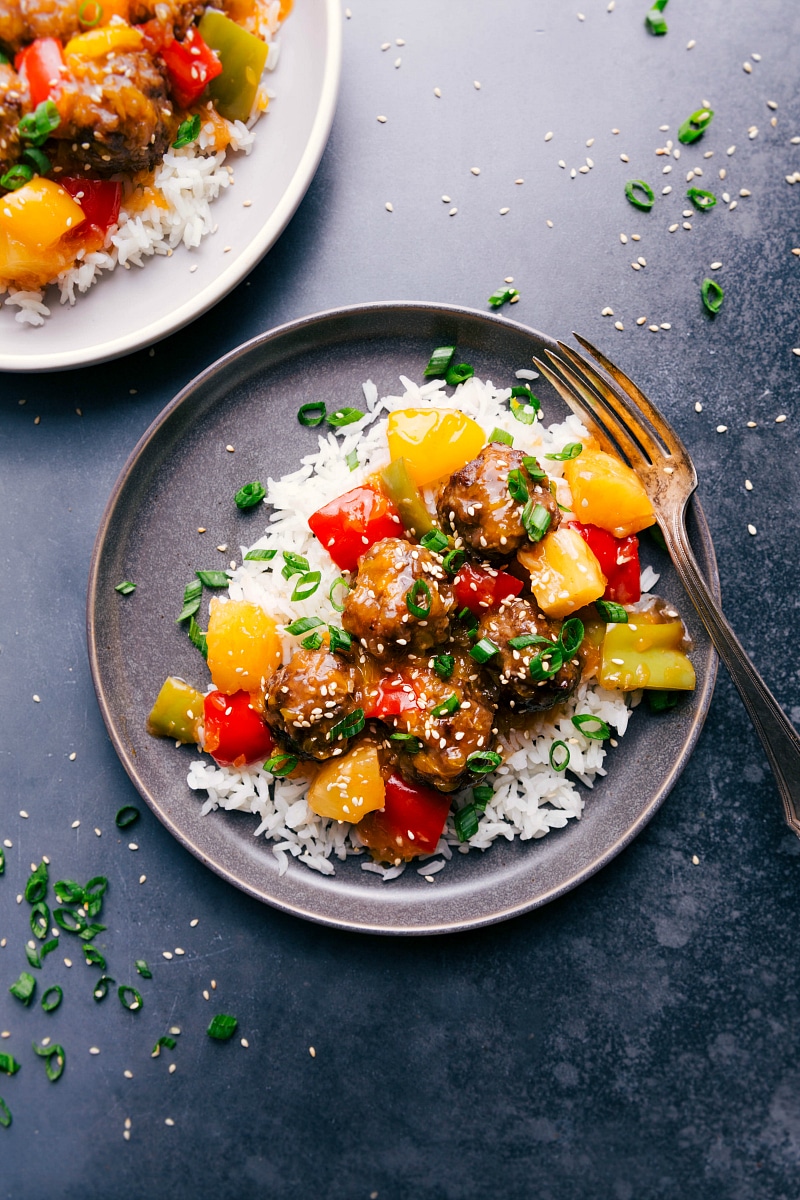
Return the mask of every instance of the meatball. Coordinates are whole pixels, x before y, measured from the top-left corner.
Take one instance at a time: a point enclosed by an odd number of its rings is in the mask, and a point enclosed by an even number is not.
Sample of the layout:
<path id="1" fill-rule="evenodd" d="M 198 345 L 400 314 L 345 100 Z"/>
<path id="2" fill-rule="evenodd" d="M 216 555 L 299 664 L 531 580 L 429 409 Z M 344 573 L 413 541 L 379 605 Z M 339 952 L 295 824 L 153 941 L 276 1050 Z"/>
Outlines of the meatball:
<path id="1" fill-rule="evenodd" d="M 330 734 L 336 725 L 361 707 L 362 680 L 359 669 L 340 656 L 323 649 L 314 651 L 301 649 L 295 652 L 290 661 L 269 678 L 265 695 L 265 719 L 283 745 L 302 756 L 323 760 L 343 754 L 352 739 L 339 735 L 331 739 Z"/>
<path id="2" fill-rule="evenodd" d="M 341 624 L 377 659 L 384 659 L 400 649 L 405 653 L 424 652 L 446 641 L 449 633 L 449 617 L 455 601 L 447 576 L 439 560 L 423 547 L 411 544 L 401 539 L 388 538 L 374 544 L 361 559 L 355 585 L 346 598 Z M 428 612 L 423 616 L 414 615 L 408 603 Z"/>
<path id="3" fill-rule="evenodd" d="M 492 561 L 501 560 L 513 554 L 529 539 L 522 520 L 523 505 L 509 493 L 508 479 L 510 470 L 518 470 L 531 499 L 545 508 L 550 516 L 550 528 L 556 528 L 559 520 L 559 510 L 546 477 L 534 481 L 524 464 L 524 454 L 502 443 L 490 443 L 477 457 L 453 474 L 441 493 L 437 506 L 441 522 L 445 528 L 450 528 L 459 540 L 482 558 Z"/>
<path id="4" fill-rule="evenodd" d="M 514 598 L 505 602 L 496 610 L 481 617 L 478 630 L 480 638 L 489 638 L 500 650 L 486 662 L 485 668 L 496 680 L 500 687 L 502 700 L 515 712 L 530 712 L 548 709 L 571 695 L 580 680 L 581 670 L 576 656 L 564 662 L 553 675 L 538 680 L 531 675 L 530 664 L 545 648 L 541 642 L 517 648 L 510 646 L 509 641 L 528 635 L 542 637 L 555 644 L 559 641 L 560 624 L 550 620 L 534 605 L 522 598 Z"/>
<path id="5" fill-rule="evenodd" d="M 20 78 L 9 65 L 0 64 L 0 166 L 4 172 L 7 167 L 18 158 L 20 150 L 19 138 L 17 132 L 18 122 L 30 106 L 27 89 Z"/>
<path id="6" fill-rule="evenodd" d="M 416 706 L 387 719 L 397 732 L 409 734 L 423 744 L 417 752 L 409 753 L 400 748 L 397 767 L 410 780 L 418 780 L 445 792 L 455 791 L 467 782 L 470 772 L 467 760 L 473 752 L 491 749 L 494 738 L 493 730 L 496 696 L 492 682 L 483 676 L 477 663 L 464 651 L 452 646 L 445 651 L 453 661 L 453 672 L 444 680 L 433 668 L 434 658 L 409 658 L 398 668 L 398 673 L 417 695 Z M 447 710 L 437 717 L 432 710 L 447 704 Z M 453 696 L 458 703 L 452 712 Z"/>

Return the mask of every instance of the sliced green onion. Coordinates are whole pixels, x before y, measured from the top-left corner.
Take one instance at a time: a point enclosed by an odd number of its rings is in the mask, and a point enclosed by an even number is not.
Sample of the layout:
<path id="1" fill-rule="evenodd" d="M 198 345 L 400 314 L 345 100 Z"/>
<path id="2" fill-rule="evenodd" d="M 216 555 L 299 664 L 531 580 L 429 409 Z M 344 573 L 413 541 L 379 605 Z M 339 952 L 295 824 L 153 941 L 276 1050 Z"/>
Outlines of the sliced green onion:
<path id="1" fill-rule="evenodd" d="M 98 966 L 104 972 L 107 966 L 106 960 L 99 950 L 93 945 L 85 941 L 82 946 L 86 964 L 90 966 Z"/>
<path id="2" fill-rule="evenodd" d="M 88 881 L 83 890 L 85 898 L 92 896 L 99 897 L 104 896 L 108 889 L 109 883 L 107 877 L 103 876 L 97 876 Z"/>
<path id="3" fill-rule="evenodd" d="M 18 124 L 17 131 L 21 140 L 35 147 L 40 147 L 59 126 L 61 121 L 57 107 L 51 99 L 41 102 L 34 111 L 23 117 Z"/>
<path id="4" fill-rule="evenodd" d="M 199 579 L 195 579 L 185 586 L 183 597 L 183 607 L 176 621 L 179 624 L 193 616 L 199 611 L 202 597 L 202 583 Z"/>
<path id="5" fill-rule="evenodd" d="M 14 1075 L 20 1069 L 20 1065 L 11 1054 L 0 1053 L 0 1072 L 10 1076 Z"/>
<path id="6" fill-rule="evenodd" d="M 645 21 L 646 26 L 651 34 L 656 35 L 665 35 L 668 31 L 668 27 L 666 21 L 661 14 L 659 9 L 654 6 L 646 16 Z"/>
<path id="7" fill-rule="evenodd" d="M 652 208 L 655 201 L 655 196 L 651 187 L 644 181 L 640 179 L 626 182 L 625 187 L 625 195 L 631 204 L 641 210 L 648 211 Z"/>
<path id="8" fill-rule="evenodd" d="M 309 427 L 315 427 L 320 425 L 325 419 L 327 411 L 324 402 L 312 402 L 304 405 L 298 410 L 297 417 L 300 424 Z"/>
<path id="9" fill-rule="evenodd" d="M 512 469 L 508 475 L 508 491 L 514 501 L 520 504 L 524 504 L 528 501 L 529 497 L 527 485 L 520 469 Z"/>
<path id="10" fill-rule="evenodd" d="M 499 647 L 488 638 L 482 638 L 469 651 L 471 657 L 480 664 L 484 664 L 487 662 L 499 652 Z"/>
<path id="11" fill-rule="evenodd" d="M 541 403 L 528 387 L 520 385 L 511 389 L 510 409 L 515 419 L 521 423 L 529 425 L 534 423 L 537 415 L 541 409 Z"/>
<path id="12" fill-rule="evenodd" d="M 578 617 L 572 617 L 565 621 L 561 629 L 560 640 L 565 659 L 571 658 L 578 649 L 583 641 L 585 632 L 583 623 Z"/>
<path id="13" fill-rule="evenodd" d="M 214 589 L 225 588 L 230 582 L 230 578 L 225 571 L 213 570 L 198 570 L 196 574 L 201 583 L 207 587 Z"/>
<path id="14" fill-rule="evenodd" d="M 199 114 L 195 114 L 185 120 L 179 125 L 176 139 L 172 144 L 172 148 L 182 148 L 191 144 L 196 141 L 200 133 L 201 127 L 201 122 Z"/>
<path id="15" fill-rule="evenodd" d="M 408 733 L 400 732 L 391 734 L 389 740 L 395 743 L 398 749 L 409 754 L 417 754 L 422 748 L 422 743 L 419 739 Z"/>
<path id="16" fill-rule="evenodd" d="M 417 579 L 406 593 L 405 598 L 406 606 L 410 614 L 419 619 L 425 619 L 430 615 L 432 604 L 432 594 L 429 586 L 423 579 Z M 418 602 L 421 596 L 426 603 L 422 604 Z"/>
<path id="17" fill-rule="evenodd" d="M 700 138 L 710 123 L 714 115 L 713 110 L 705 108 L 694 111 L 678 129 L 678 140 L 683 144 L 691 144 Z"/>
<path id="18" fill-rule="evenodd" d="M 39 149 L 31 146 L 22 153 L 22 162 L 28 166 L 32 167 L 37 174 L 44 176 L 50 172 L 52 165 L 47 155 Z"/>
<path id="19" fill-rule="evenodd" d="M 445 377 L 448 386 L 455 387 L 465 382 L 474 375 L 474 367 L 466 363 L 462 363 L 457 365 L 452 365 L 448 368 Z"/>
<path id="20" fill-rule="evenodd" d="M 359 707 L 340 721 L 329 731 L 327 736 L 329 741 L 351 738 L 360 732 L 365 726 L 364 709 Z"/>
<path id="21" fill-rule="evenodd" d="M 454 813 L 454 822 L 456 833 L 460 842 L 466 842 L 479 830 L 479 816 L 475 805 L 471 803 Z"/>
<path id="22" fill-rule="evenodd" d="M 308 559 L 304 556 L 285 551 L 283 552 L 284 564 L 282 571 L 283 578 L 287 580 L 295 574 L 306 574 L 309 570 L 309 564 Z"/>
<path id="23" fill-rule="evenodd" d="M 487 774 L 493 771 L 502 764 L 502 756 L 495 751 L 481 750 L 473 752 L 467 757 L 466 764 L 470 771 L 475 774 Z"/>
<path id="24" fill-rule="evenodd" d="M 473 614 L 469 608 L 465 606 L 456 615 L 456 619 L 462 621 L 466 628 L 467 632 L 471 634 L 477 630 L 479 622 L 477 617 Z"/>
<path id="25" fill-rule="evenodd" d="M 716 196 L 712 192 L 692 187 L 685 193 L 692 203 L 699 209 L 705 211 L 714 207 L 717 202 Z"/>
<path id="26" fill-rule="evenodd" d="M 264 769 L 280 779 L 289 775 L 294 771 L 298 764 L 298 757 L 287 753 L 277 753 L 269 758 L 264 764 Z"/>
<path id="27" fill-rule="evenodd" d="M 352 638 L 350 634 L 336 626 L 328 624 L 329 638 L 329 644 L 332 654 L 338 651 L 345 652 L 349 652 L 352 647 Z"/>
<path id="28" fill-rule="evenodd" d="M 344 599 L 340 602 L 336 599 L 334 594 L 337 588 L 343 588 L 346 592 L 350 590 L 350 585 L 345 577 L 341 576 L 334 581 L 329 590 L 329 602 L 336 612 L 343 613 L 345 606 Z"/>
<path id="29" fill-rule="evenodd" d="M 424 371 L 425 378 L 438 377 L 445 377 L 456 351 L 456 346 L 441 346 L 434 350 Z"/>
<path id="30" fill-rule="evenodd" d="M 116 826 L 120 829 L 126 829 L 135 823 L 140 817 L 140 812 L 134 805 L 125 805 L 117 813 L 115 819 Z"/>
<path id="31" fill-rule="evenodd" d="M 141 1009 L 143 1005 L 143 1001 L 141 996 L 137 989 L 130 985 L 123 985 L 117 988 L 119 998 L 123 1006 L 130 1011 L 137 1011 Z"/>
<path id="32" fill-rule="evenodd" d="M 44 941 L 47 935 L 50 924 L 50 911 L 48 905 L 43 901 L 39 901 L 31 907 L 29 919 L 31 931 L 35 937 L 40 941 Z"/>
<path id="33" fill-rule="evenodd" d="M 492 800 L 494 793 L 494 789 L 488 785 L 479 785 L 473 788 L 473 799 L 475 807 L 481 812 L 485 811 L 488 804 Z"/>
<path id="34" fill-rule="evenodd" d="M 317 590 L 321 581 L 321 571 L 311 571 L 302 575 L 295 585 L 291 598 L 293 602 L 305 600 L 311 597 Z"/>
<path id="35" fill-rule="evenodd" d="M 722 288 L 716 281 L 706 277 L 701 284 L 701 293 L 703 302 L 708 311 L 715 315 L 720 311 L 724 297 L 724 292 Z"/>
<path id="36" fill-rule="evenodd" d="M 504 304 L 511 301 L 511 299 L 519 294 L 517 289 L 508 286 L 497 289 L 488 299 L 489 305 L 495 308 L 501 307 Z"/>
<path id="37" fill-rule="evenodd" d="M 207 636 L 205 632 L 201 630 L 193 615 L 190 619 L 187 631 L 189 640 L 202 655 L 207 660 L 208 654 Z"/>
<path id="38" fill-rule="evenodd" d="M 394 460 L 381 470 L 380 477 L 384 489 L 397 508 L 403 527 L 418 539 L 436 526 L 426 506 L 419 490 L 409 474 L 406 460 L 401 457 Z"/>
<path id="39" fill-rule="evenodd" d="M 98 1003 L 105 999 L 108 993 L 109 987 L 116 982 L 113 978 L 106 975 L 102 975 L 95 985 L 93 992 L 93 999 Z"/>
<path id="40" fill-rule="evenodd" d="M 58 938 L 53 938 L 44 943 L 44 945 L 39 948 L 40 959 L 43 960 L 50 953 L 58 948 L 59 944 Z"/>
<path id="41" fill-rule="evenodd" d="M 348 468 L 351 472 L 357 468 L 359 464 L 357 451 L 354 447 L 345 457 L 345 462 Z"/>
<path id="42" fill-rule="evenodd" d="M 558 643 L 553 643 L 551 639 L 538 634 L 524 634 L 508 640 L 508 646 L 512 649 L 523 649 L 532 645 L 545 645 L 549 647 L 553 646 Z"/>
<path id="43" fill-rule="evenodd" d="M 8 1107 L 4 1100 L 0 1096 L 0 1126 L 7 1128 L 11 1126 L 13 1120 L 11 1111 Z M 5 61 L 8 62 L 7 58 Z"/>
<path id="44" fill-rule="evenodd" d="M 650 710 L 654 712 L 661 712 L 668 711 L 676 707 L 679 702 L 680 693 L 675 691 L 659 690 L 646 690 L 645 694 Z"/>
<path id="45" fill-rule="evenodd" d="M 302 648 L 309 650 L 317 650 L 323 645 L 323 638 L 321 632 L 314 632 L 302 640 L 301 643 Z"/>
<path id="46" fill-rule="evenodd" d="M 27 880 L 24 894 L 26 899 L 29 903 L 34 904 L 44 899 L 47 890 L 49 875 L 47 864 L 42 861 L 32 872 Z"/>
<path id="47" fill-rule="evenodd" d="M 36 985 L 34 977 L 28 972 L 23 971 L 20 975 L 18 980 L 13 983 L 8 989 L 10 993 L 27 1006 L 33 997 Z"/>
<path id="48" fill-rule="evenodd" d="M 431 716 L 437 719 L 454 714 L 460 707 L 460 702 L 457 695 L 453 692 L 446 700 L 435 706 L 431 710 Z"/>
<path id="49" fill-rule="evenodd" d="M 266 496 L 266 490 L 260 481 L 256 480 L 242 486 L 236 493 L 234 498 L 236 506 L 241 510 L 247 510 L 260 504 Z"/>
<path id="50" fill-rule="evenodd" d="M 41 958 L 38 949 L 33 941 L 29 941 L 25 946 L 25 951 L 28 962 L 31 967 L 35 969 L 41 969 L 42 965 Z"/>
<path id="51" fill-rule="evenodd" d="M 107 929 L 107 925 L 93 923 L 86 926 L 78 935 L 82 941 L 91 941 L 93 937 Z"/>
<path id="52" fill-rule="evenodd" d="M 529 673 L 534 680 L 539 682 L 547 680 L 556 675 L 563 665 L 563 650 L 559 644 L 553 644 L 552 646 L 544 649 L 529 661 Z"/>
<path id="53" fill-rule="evenodd" d="M 148 965 L 144 959 L 137 959 L 134 964 L 137 972 L 142 978 L 149 979 L 153 977 Z"/>
<path id="54" fill-rule="evenodd" d="M 70 909 L 62 908 L 54 909 L 53 918 L 56 924 L 66 932 L 78 934 L 87 926 L 84 918 Z"/>
<path id="55" fill-rule="evenodd" d="M 607 622 L 612 623 L 628 623 L 629 619 L 627 611 L 620 605 L 613 602 L 598 599 L 595 603 L 600 617 Z"/>
<path id="56" fill-rule="evenodd" d="M 570 750 L 566 743 L 562 740 L 555 740 L 552 745 L 549 754 L 549 762 L 552 769 L 558 772 L 565 771 L 570 762 Z M 560 754 L 559 751 L 563 751 L 563 755 Z"/>
<path id="57" fill-rule="evenodd" d="M 18 163 L 12 167 L 0 177 L 0 186 L 10 191 L 14 191 L 20 189 L 32 180 L 34 176 L 34 170 L 29 166 L 22 163 Z"/>
<path id="58" fill-rule="evenodd" d="M 323 624 L 322 620 L 318 617 L 305 617 L 297 619 L 290 624 L 286 626 L 286 632 L 292 636 L 298 636 L 318 627 Z"/>
<path id="59" fill-rule="evenodd" d="M 424 548 L 434 553 L 440 553 L 447 549 L 449 542 L 449 538 L 440 529 L 432 529 L 423 536 L 420 543 Z"/>
<path id="60" fill-rule="evenodd" d="M 2 846 L 0 846 L 0 875 L 4 874 L 5 868 L 5 852 Z"/>
<path id="61" fill-rule="evenodd" d="M 362 411 L 352 407 L 344 407 L 337 410 L 327 418 L 328 424 L 334 428 L 342 428 L 361 420 L 366 414 Z"/>
<path id="62" fill-rule="evenodd" d="M 433 659 L 433 669 L 438 676 L 444 680 L 450 678 L 453 673 L 455 665 L 455 659 L 453 655 L 447 654 L 440 654 Z"/>
<path id="63" fill-rule="evenodd" d="M 531 478 L 538 481 L 546 478 L 546 473 L 541 467 L 536 458 L 532 456 L 524 456 L 523 460 L 523 464 Z"/>
<path id="64" fill-rule="evenodd" d="M 92 28 L 98 25 L 103 15 L 103 9 L 97 0 L 83 0 L 78 12 L 78 20 L 80 25 L 85 29 Z M 93 20 L 86 19 L 85 13 L 90 7 L 94 9 L 95 14 Z"/>
<path id="65" fill-rule="evenodd" d="M 578 457 L 583 449 L 582 443 L 578 442 L 573 442 L 565 445 L 562 451 L 555 453 L 545 455 L 544 457 L 549 460 L 560 461 L 569 461 Z"/>
<path id="66" fill-rule="evenodd" d="M 175 1049 L 177 1044 L 175 1039 L 169 1035 L 165 1035 L 158 1038 L 151 1052 L 151 1057 L 156 1057 L 160 1056 L 162 1047 L 170 1050 Z"/>
<path id="67" fill-rule="evenodd" d="M 32 1042 L 34 1051 L 38 1056 L 45 1059 L 45 1069 L 47 1077 L 51 1082 L 57 1081 L 65 1069 L 65 1053 L 63 1047 L 57 1043 L 47 1046 L 40 1046 Z"/>
<path id="68" fill-rule="evenodd" d="M 235 1033 L 238 1027 L 238 1022 L 236 1018 L 227 1014 L 216 1014 L 213 1018 L 207 1029 L 207 1035 L 216 1040 L 229 1040 Z"/>
<path id="69" fill-rule="evenodd" d="M 540 503 L 531 498 L 525 504 L 521 517 L 522 523 L 527 535 L 531 541 L 538 542 L 543 538 L 552 520 L 551 513 Z"/>
<path id="70" fill-rule="evenodd" d="M 509 433 L 499 427 L 495 427 L 492 431 L 488 439 L 489 443 L 501 443 L 509 446 L 513 446 L 513 436 Z"/>
<path id="71" fill-rule="evenodd" d="M 446 572 L 451 575 L 456 575 L 463 565 L 466 558 L 466 553 L 461 549 L 452 549 L 444 558 L 442 564 Z"/>
<path id="72" fill-rule="evenodd" d="M 84 889 L 77 882 L 70 880 L 60 880 L 54 883 L 54 891 L 57 899 L 63 904 L 78 904 L 83 902 L 84 898 Z"/>
<path id="73" fill-rule="evenodd" d="M 609 725 L 601 719 L 591 714 L 580 714 L 572 716 L 572 723 L 586 737 L 592 740 L 604 741 L 612 736 Z"/>
<path id="74" fill-rule="evenodd" d="M 277 554 L 277 549 L 254 549 L 247 552 L 244 557 L 244 561 L 271 561 Z"/>
<path id="75" fill-rule="evenodd" d="M 41 1007 L 46 1012 L 55 1011 L 61 1003 L 63 998 L 63 991 L 59 985 L 51 985 L 44 993 L 41 1000 Z M 50 999 L 51 995 L 54 998 Z"/>

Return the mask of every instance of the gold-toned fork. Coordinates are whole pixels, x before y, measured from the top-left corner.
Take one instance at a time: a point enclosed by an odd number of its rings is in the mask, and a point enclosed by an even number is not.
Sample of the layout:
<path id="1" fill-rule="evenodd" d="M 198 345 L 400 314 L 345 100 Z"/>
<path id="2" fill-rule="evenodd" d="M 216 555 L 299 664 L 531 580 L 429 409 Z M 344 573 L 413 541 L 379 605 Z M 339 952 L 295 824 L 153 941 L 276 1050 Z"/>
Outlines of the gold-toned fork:
<path id="1" fill-rule="evenodd" d="M 547 351 L 552 366 L 536 358 L 535 363 L 603 449 L 623 457 L 642 480 L 651 501 L 675 569 L 740 694 L 774 772 L 788 825 L 800 837 L 800 737 L 752 664 L 704 580 L 690 546 L 685 524 L 686 505 L 697 484 L 697 474 L 685 446 L 664 417 L 634 383 L 587 340 L 575 333 L 578 343 L 599 363 L 609 378 L 604 377 L 580 354 L 559 341 L 560 356 Z"/>

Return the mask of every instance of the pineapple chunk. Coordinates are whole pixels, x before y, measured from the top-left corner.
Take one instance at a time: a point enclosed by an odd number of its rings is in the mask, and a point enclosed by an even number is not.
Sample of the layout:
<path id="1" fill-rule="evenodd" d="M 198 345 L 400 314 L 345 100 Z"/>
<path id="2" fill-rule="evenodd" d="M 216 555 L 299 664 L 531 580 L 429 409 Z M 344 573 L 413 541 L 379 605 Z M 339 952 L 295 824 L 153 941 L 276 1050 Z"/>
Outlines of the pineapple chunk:
<path id="1" fill-rule="evenodd" d="M 281 646 L 276 624 L 259 606 L 250 602 L 215 597 L 210 602 L 207 638 L 208 652 L 207 660 L 213 683 L 218 690 L 228 694 L 243 691 L 255 693 L 263 689 L 265 681 L 274 673 L 281 661 Z"/>
<path id="2" fill-rule="evenodd" d="M 655 524 L 655 517 L 651 503 L 639 478 L 632 469 L 615 457 L 603 451 L 587 448 L 575 459 L 564 463 L 564 476 L 568 481 L 572 495 L 572 509 L 580 523 L 596 525 L 620 539 Z"/>
<path id="3" fill-rule="evenodd" d="M 562 526 L 550 532 L 539 542 L 518 552 L 518 561 L 530 573 L 530 585 L 539 606 L 546 615 L 557 618 L 565 617 L 602 596 L 605 590 L 607 581 L 594 554 L 576 529 L 569 526 Z"/>
<path id="4" fill-rule="evenodd" d="M 599 681 L 606 689 L 627 691 L 643 688 L 663 690 L 694 690 L 696 683 L 695 671 L 690 660 L 681 649 L 684 631 L 681 622 L 655 623 L 640 620 L 642 614 L 630 613 L 630 624 L 613 624 L 608 626 L 603 644 Z"/>
<path id="5" fill-rule="evenodd" d="M 385 788 L 377 748 L 372 742 L 363 742 L 358 744 L 343 757 L 330 759 L 321 768 L 310 788 L 307 797 L 308 806 L 319 816 L 356 823 L 369 812 L 383 808 L 385 800 Z"/>

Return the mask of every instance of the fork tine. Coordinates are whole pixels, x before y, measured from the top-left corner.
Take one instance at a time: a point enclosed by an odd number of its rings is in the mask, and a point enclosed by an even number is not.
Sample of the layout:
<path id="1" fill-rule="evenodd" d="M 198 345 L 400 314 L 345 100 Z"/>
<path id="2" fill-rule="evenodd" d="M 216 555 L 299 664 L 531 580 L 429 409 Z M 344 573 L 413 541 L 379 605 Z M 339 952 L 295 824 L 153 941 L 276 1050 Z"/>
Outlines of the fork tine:
<path id="1" fill-rule="evenodd" d="M 534 357 L 533 361 L 540 371 L 556 390 L 561 397 L 606 452 L 616 454 L 617 449 L 603 427 L 596 422 L 591 412 L 576 395 L 552 369 L 540 359 Z"/>
<path id="2" fill-rule="evenodd" d="M 650 467 L 650 460 L 642 451 L 624 421 L 620 420 L 612 405 L 608 403 L 599 387 L 595 390 L 587 385 L 587 380 L 581 367 L 576 371 L 564 361 L 548 352 L 548 356 L 556 363 L 558 369 L 572 388 L 577 391 L 593 411 L 596 421 L 603 423 L 606 428 L 606 433 L 617 443 L 611 452 L 618 455 L 621 450 L 635 470 Z M 559 342 L 560 349 L 568 355 L 570 349 Z"/>
<path id="3" fill-rule="evenodd" d="M 689 461 L 689 455 L 683 443 L 674 430 L 650 400 L 633 382 L 630 378 L 610 361 L 605 355 L 586 339 L 577 333 L 572 334 L 589 354 L 594 357 L 622 390 L 645 415 L 670 451 L 675 456 L 681 454 Z"/>

